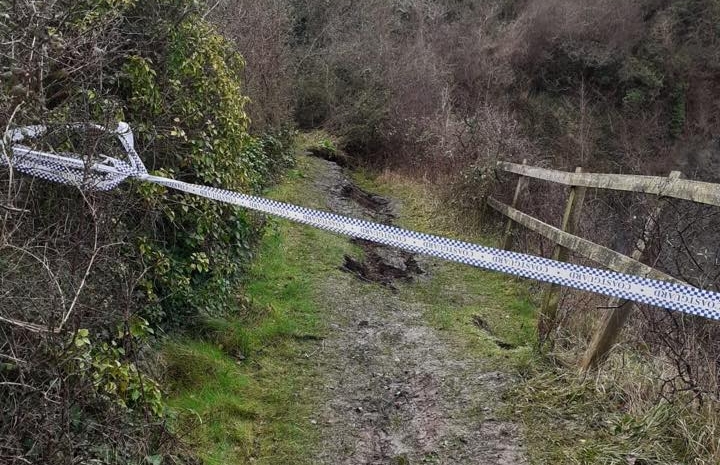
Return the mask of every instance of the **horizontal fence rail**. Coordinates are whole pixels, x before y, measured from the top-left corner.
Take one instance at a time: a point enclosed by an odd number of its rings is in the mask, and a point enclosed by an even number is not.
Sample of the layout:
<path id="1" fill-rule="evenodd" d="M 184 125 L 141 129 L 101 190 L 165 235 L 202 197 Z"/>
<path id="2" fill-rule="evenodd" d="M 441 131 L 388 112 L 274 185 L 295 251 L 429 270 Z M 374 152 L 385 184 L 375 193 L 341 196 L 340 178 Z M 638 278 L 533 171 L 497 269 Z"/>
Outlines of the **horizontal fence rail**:
<path id="1" fill-rule="evenodd" d="M 530 230 L 539 234 L 555 243 L 606 267 L 612 270 L 625 273 L 635 274 L 646 277 L 680 284 L 684 282 L 618 252 L 562 230 L 539 220 L 490 197 L 487 201 L 488 205 L 500 213 Z"/>
<path id="2" fill-rule="evenodd" d="M 569 250 L 615 271 L 680 284 L 684 282 L 639 261 L 652 239 L 647 232 L 657 222 L 665 202 L 660 202 L 653 212 L 648 216 L 644 233 L 637 241 L 635 249 L 630 257 L 575 235 L 581 212 L 586 188 L 593 188 L 658 195 L 661 199 L 676 198 L 714 206 L 720 206 L 720 184 L 683 180 L 680 172 L 674 171 L 667 177 L 593 173 L 585 173 L 579 166 L 574 173 L 529 166 L 525 162 L 521 164 L 499 161 L 496 169 L 520 175 L 511 206 L 489 197 L 486 204 L 508 218 L 503 241 L 503 249 L 510 250 L 512 243 L 512 223 L 518 224 L 552 241 L 556 245 L 552 257 L 566 262 Z M 555 227 L 517 209 L 522 192 L 527 191 L 528 178 L 540 179 L 570 187 L 561 228 Z M 610 299 L 601 318 L 597 329 L 582 361 L 582 368 L 586 370 L 595 366 L 606 356 L 632 312 L 637 309 L 637 305 L 616 296 Z M 559 299 L 557 286 L 550 286 L 545 292 L 538 323 L 538 331 L 541 344 L 553 341 L 548 337 L 557 327 L 557 315 Z"/>
<path id="3" fill-rule="evenodd" d="M 720 206 L 720 184 L 664 177 L 633 175 L 593 173 L 576 173 L 560 171 L 501 161 L 496 165 L 498 169 L 532 178 L 544 180 L 564 185 L 582 187 L 642 193 L 675 198 L 716 206 Z"/>

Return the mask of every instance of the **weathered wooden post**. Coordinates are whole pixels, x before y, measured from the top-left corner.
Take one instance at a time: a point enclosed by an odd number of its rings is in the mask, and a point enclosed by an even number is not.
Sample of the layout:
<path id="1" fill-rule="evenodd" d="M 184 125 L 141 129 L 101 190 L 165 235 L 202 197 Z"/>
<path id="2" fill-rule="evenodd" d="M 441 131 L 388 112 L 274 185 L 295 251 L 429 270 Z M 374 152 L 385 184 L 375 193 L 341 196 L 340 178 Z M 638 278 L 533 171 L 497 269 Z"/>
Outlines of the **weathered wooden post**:
<path id="1" fill-rule="evenodd" d="M 605 358 L 630 316 L 637 307 L 635 303 L 621 300 L 617 298 L 611 298 L 608 303 L 606 309 L 591 343 L 586 352 L 581 363 L 582 369 L 586 371 L 594 367 Z M 633 259 L 639 261 L 649 244 L 651 234 L 664 206 L 661 202 L 649 216 L 645 224 L 642 236 L 638 239 L 635 249 L 631 255 Z M 674 171 L 668 176 L 668 180 L 676 180 L 682 176 L 682 172 Z M 634 270 L 628 269 L 624 272 L 631 272 Z"/>
<path id="2" fill-rule="evenodd" d="M 512 230 L 514 225 L 514 221 L 508 217 L 503 237 L 502 246 L 503 250 L 510 250 L 512 246 Z M 512 208 L 516 208 L 523 190 L 527 189 L 528 180 L 524 175 L 520 175 L 517 183 L 516 188 L 511 206 Z M 527 160 L 523 159 L 523 165 L 527 165 Z"/>
<path id="3" fill-rule="evenodd" d="M 557 318 L 557 313 L 559 304 L 560 286 L 555 284 L 550 284 L 546 290 L 543 297 L 543 302 L 538 322 L 538 333 L 541 345 L 545 344 L 551 332 L 555 329 Z M 569 193 L 561 226 L 561 230 L 574 235 L 578 226 L 586 191 L 585 187 L 572 186 Z M 552 259 L 560 261 L 567 261 L 569 256 L 569 250 L 561 246 L 556 244 L 553 250 Z M 583 168 L 577 167 L 575 173 L 581 173 Z"/>

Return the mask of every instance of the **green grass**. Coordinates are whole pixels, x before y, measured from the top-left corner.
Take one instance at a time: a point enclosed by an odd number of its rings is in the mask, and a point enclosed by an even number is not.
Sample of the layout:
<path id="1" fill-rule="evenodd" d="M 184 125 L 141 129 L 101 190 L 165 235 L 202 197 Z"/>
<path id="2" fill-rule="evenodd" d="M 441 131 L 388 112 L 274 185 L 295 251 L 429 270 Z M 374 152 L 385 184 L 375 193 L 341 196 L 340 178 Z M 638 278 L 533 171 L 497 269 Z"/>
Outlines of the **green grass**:
<path id="1" fill-rule="evenodd" d="M 304 355 L 312 350 L 310 338 L 320 337 L 322 330 L 312 299 L 312 287 L 291 261 L 287 267 L 286 247 L 281 226 L 266 237 L 246 291 L 251 300 L 251 316 L 238 315 L 234 318 L 214 319 L 202 322 L 195 337 L 168 343 L 163 350 L 171 383 L 170 406 L 177 412 L 179 431 L 190 431 L 189 440 L 206 464 L 279 463 L 307 463 L 317 434 L 311 421 L 312 392 L 304 388 L 322 376 Z"/>
<path id="2" fill-rule="evenodd" d="M 459 339 L 463 349 L 487 360 L 490 365 L 506 367 L 510 365 L 522 370 L 534 357 L 533 346 L 536 339 L 536 315 L 539 299 L 530 293 L 531 283 L 502 274 L 451 262 L 439 262 L 430 270 L 431 276 L 429 282 L 422 281 L 402 288 L 403 298 L 418 301 L 424 305 L 426 319 L 434 327 L 452 333 Z M 447 211 L 441 197 L 434 188 L 403 177 L 373 177 L 367 173 L 356 173 L 354 181 L 368 190 L 401 200 L 401 213 L 396 223 L 400 226 L 414 230 L 496 247 L 499 239 L 474 231 L 469 231 L 458 225 L 456 217 Z M 509 350 L 499 347 L 498 342 L 508 344 L 515 348 Z"/>
<path id="3" fill-rule="evenodd" d="M 248 275 L 243 293 L 247 301 L 237 315 L 203 320 L 198 324 L 193 336 L 168 342 L 163 349 L 170 389 L 168 404 L 176 414 L 175 427 L 181 434 L 187 433 L 186 439 L 202 460 L 209 465 L 253 463 L 257 464 L 310 463 L 318 437 L 317 427 L 313 423 L 313 406 L 319 403 L 310 387 L 322 382 L 322 375 L 306 355 L 313 350 L 325 330 L 313 290 L 328 272 L 336 272 L 343 255 L 355 249 L 343 238 L 282 220 L 273 220 L 261 242 L 258 255 Z M 287 181 L 267 194 L 275 199 L 300 202 L 310 207 L 319 207 L 320 197 L 308 189 L 304 180 L 320 167 L 311 159 L 301 158 L 297 168 L 288 173 Z"/>
<path id="4" fill-rule="evenodd" d="M 441 263 L 431 270 L 432 276 L 430 283 L 416 283 L 402 290 L 408 299 L 415 299 L 425 304 L 425 315 L 430 324 L 439 329 L 451 332 L 461 339 L 464 350 L 473 352 L 475 356 L 506 365 L 508 360 L 524 364 L 527 357 L 531 353 L 535 337 L 535 305 L 522 284 L 515 280 L 499 274 L 470 268 L 461 264 Z M 513 346 L 510 350 L 501 348 L 498 343 Z"/>

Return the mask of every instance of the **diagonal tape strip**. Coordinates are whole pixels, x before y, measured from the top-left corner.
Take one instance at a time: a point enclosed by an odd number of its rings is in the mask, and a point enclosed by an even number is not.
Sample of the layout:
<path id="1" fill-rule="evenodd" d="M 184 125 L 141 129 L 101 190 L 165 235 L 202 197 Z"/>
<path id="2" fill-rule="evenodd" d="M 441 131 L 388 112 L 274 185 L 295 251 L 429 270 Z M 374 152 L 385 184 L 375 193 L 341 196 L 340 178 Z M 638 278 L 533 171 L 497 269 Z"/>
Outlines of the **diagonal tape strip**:
<path id="1" fill-rule="evenodd" d="M 192 184 L 160 177 L 146 175 L 139 178 L 167 187 L 288 219 L 330 231 L 448 260 L 518 276 L 653 305 L 720 321 L 720 294 L 686 285 L 672 283 L 557 261 L 540 257 L 491 248 L 475 244 L 417 232 L 396 227 L 343 216 L 225 190 Z"/>
<path id="2" fill-rule="evenodd" d="M 36 151 L 19 144 L 26 138 L 38 137 L 48 129 L 43 126 L 31 126 L 10 131 L 5 136 L 12 145 L 12 159 L 0 157 L 0 164 L 9 165 L 22 172 L 51 181 L 90 189 L 111 190 L 129 177 L 135 178 L 185 192 L 292 220 L 322 229 L 448 260 L 518 276 L 653 305 L 715 320 L 720 320 L 720 294 L 686 285 L 650 279 L 632 275 L 562 262 L 535 256 L 486 247 L 475 244 L 412 231 L 396 227 L 343 216 L 216 188 L 192 184 L 148 174 L 133 146 L 133 137 L 128 124 L 120 123 L 115 133 L 128 154 L 128 162 L 105 157 L 103 162 L 90 165 L 76 158 Z M 106 129 L 93 125 L 72 124 L 71 128 Z"/>

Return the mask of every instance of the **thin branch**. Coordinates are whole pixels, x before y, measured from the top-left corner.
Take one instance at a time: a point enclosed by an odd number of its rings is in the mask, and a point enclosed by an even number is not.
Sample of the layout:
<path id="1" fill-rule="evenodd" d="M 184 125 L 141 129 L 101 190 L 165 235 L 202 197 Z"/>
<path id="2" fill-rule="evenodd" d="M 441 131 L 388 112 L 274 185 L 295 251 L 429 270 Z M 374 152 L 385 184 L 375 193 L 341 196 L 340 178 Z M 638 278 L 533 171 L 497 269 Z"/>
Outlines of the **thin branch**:
<path id="1" fill-rule="evenodd" d="M 38 389 L 32 386 L 27 385 L 27 384 L 12 382 L 0 382 L 0 386 L 10 386 L 21 387 L 26 388 L 32 390 L 38 390 Z"/>
<path id="2" fill-rule="evenodd" d="M 33 258 L 39 263 L 41 264 L 51 278 L 51 279 L 58 291 L 61 301 L 62 308 L 65 313 L 67 307 L 66 304 L 65 296 L 58 280 L 47 262 L 41 258 L 26 249 L 16 246 L 12 244 L 5 244 L 4 246 L 18 251 L 24 254 L 26 254 Z"/>
<path id="3" fill-rule="evenodd" d="M 49 328 L 45 326 L 39 325 L 32 323 L 25 322 L 18 320 L 7 318 L 0 316 L 0 321 L 35 333 L 43 333 L 50 332 Z"/>
<path id="4" fill-rule="evenodd" d="M 0 204 L 0 209 L 2 209 L 8 212 L 15 213 L 30 213 L 30 210 L 14 207 L 7 205 Z"/>
<path id="5" fill-rule="evenodd" d="M 5 354 L 0 353 L 0 358 L 4 358 L 12 361 L 19 364 L 27 364 L 28 362 L 12 356 Z"/>
<path id="6" fill-rule="evenodd" d="M 61 331 L 64 325 L 72 314 L 77 302 L 80 295 L 84 287 L 89 276 L 95 260 L 97 256 L 103 249 L 122 244 L 121 242 L 109 244 L 96 248 L 91 258 L 81 282 L 76 292 L 72 302 L 69 309 L 65 314 L 60 324 L 53 332 L 57 333 Z"/>
<path id="7" fill-rule="evenodd" d="M 205 20 L 208 15 L 220 4 L 222 0 L 217 0 L 215 4 L 211 7 L 203 14 L 202 19 Z"/>
<path id="8" fill-rule="evenodd" d="M 5 135 L 9 130 L 15 117 L 23 102 L 22 102 L 14 108 L 6 126 L 5 132 L 0 140 L 0 146 L 2 149 L 2 155 L 8 167 L 8 182 L 7 197 L 6 201 L 7 205 L 12 204 L 13 198 L 14 172 L 10 155 L 8 151 L 5 139 Z M 8 224 L 8 216 L 9 212 L 6 212 L 3 225 L 3 236 L 5 236 L 5 225 Z"/>

